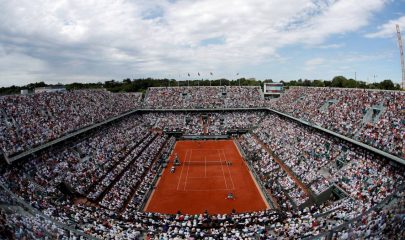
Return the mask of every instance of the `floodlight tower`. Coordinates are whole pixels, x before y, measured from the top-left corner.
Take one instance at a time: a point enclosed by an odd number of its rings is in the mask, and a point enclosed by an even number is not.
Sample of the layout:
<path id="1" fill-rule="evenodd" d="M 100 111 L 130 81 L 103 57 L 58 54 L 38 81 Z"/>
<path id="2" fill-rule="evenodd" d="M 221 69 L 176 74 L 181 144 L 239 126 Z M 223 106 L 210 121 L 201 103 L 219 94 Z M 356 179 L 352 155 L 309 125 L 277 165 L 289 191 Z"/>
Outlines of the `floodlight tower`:
<path id="1" fill-rule="evenodd" d="M 400 50 L 401 65 L 402 71 L 402 77 L 401 88 L 404 89 L 405 89 L 405 68 L 403 52 L 403 45 L 400 30 L 400 28 L 398 24 L 396 24 L 397 35 L 398 43 Z"/>

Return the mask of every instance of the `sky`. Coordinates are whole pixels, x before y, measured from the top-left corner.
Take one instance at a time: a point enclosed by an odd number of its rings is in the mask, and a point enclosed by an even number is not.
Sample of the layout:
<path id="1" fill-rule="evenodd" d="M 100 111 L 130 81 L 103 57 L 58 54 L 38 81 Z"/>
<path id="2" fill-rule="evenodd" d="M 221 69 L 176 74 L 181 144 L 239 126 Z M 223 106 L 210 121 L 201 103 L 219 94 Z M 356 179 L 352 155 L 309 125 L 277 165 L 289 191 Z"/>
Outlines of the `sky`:
<path id="1" fill-rule="evenodd" d="M 221 78 L 235 79 L 239 77 L 280 80 L 307 79 L 322 79 L 329 80 L 338 75 L 370 82 L 390 79 L 397 83 L 401 81 L 401 66 L 395 24 L 399 24 L 405 38 L 405 0 L 197 0 L 55 0 L 0 0 L 0 86 L 23 85 L 44 80 L 48 84 L 79 82 L 102 82 L 113 79 L 120 80 L 127 78 L 172 78 L 183 80 L 190 78 L 216 79 Z"/>

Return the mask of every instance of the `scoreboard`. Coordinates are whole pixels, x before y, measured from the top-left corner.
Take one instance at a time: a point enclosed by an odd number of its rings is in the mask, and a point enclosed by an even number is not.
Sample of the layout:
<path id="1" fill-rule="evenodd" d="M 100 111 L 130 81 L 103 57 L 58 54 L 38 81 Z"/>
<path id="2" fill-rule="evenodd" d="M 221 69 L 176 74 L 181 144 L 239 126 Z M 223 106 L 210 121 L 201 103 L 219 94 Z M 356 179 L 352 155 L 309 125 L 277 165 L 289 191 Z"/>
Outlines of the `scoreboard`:
<path id="1" fill-rule="evenodd" d="M 280 94 L 284 92 L 284 88 L 283 83 L 265 83 L 264 86 L 264 94 Z"/>

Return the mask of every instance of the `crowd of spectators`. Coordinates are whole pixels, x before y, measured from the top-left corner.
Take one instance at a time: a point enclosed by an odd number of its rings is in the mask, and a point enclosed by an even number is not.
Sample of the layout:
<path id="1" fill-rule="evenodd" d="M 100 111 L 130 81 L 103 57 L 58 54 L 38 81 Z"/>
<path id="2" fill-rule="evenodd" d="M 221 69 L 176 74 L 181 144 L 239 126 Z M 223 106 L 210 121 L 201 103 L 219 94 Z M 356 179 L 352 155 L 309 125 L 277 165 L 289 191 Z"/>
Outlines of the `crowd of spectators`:
<path id="1" fill-rule="evenodd" d="M 142 97 L 141 93 L 119 93 L 115 94 L 101 90 L 83 90 L 67 92 L 45 93 L 40 93 L 28 95 L 13 95 L 0 97 L 0 152 L 8 156 L 24 151 L 60 137 L 68 133 L 127 111 L 140 107 L 157 109 L 172 108 L 234 108 L 239 107 L 246 108 L 267 106 L 329 129 L 373 146 L 400 157 L 405 158 L 405 122 L 404 118 L 405 104 L 405 92 L 395 91 L 322 88 L 291 88 L 277 100 L 270 101 L 264 100 L 260 87 L 242 86 L 217 86 L 213 87 L 168 87 L 150 88 L 143 103 L 141 101 Z M 162 120 L 158 125 L 171 129 L 175 129 L 182 125 L 182 119 L 173 117 L 181 122 Z M 191 126 L 197 126 L 196 129 L 190 129 L 186 131 L 199 133 L 203 131 L 199 126 L 200 119 L 190 117 Z M 211 128 L 216 127 L 212 123 Z"/>
<path id="2" fill-rule="evenodd" d="M 107 119 L 136 108 L 140 105 L 142 95 L 139 93 L 112 93 L 102 90 L 78 90 L 80 91 L 40 93 L 25 95 L 0 96 L 0 154 L 11 155 L 24 151 L 60 137 L 76 130 Z"/>
<path id="3" fill-rule="evenodd" d="M 143 181 L 146 173 L 154 162 L 156 156 L 166 139 L 166 137 L 157 136 L 154 140 L 150 142 L 144 147 L 143 151 L 139 153 L 135 160 L 130 165 L 125 167 L 125 171 L 123 175 L 115 182 L 106 195 L 100 203 L 103 206 L 109 208 L 113 210 L 118 210 L 123 208 L 126 201 L 128 197 L 132 197 L 130 193 L 134 193 L 141 181 Z M 142 196 L 139 190 L 137 197 L 142 199 Z"/>
<path id="4" fill-rule="evenodd" d="M 180 112 L 176 113 L 170 112 L 161 112 L 163 113 L 156 112 L 151 113 L 147 113 L 143 114 L 143 122 L 152 128 L 170 132 L 175 131 L 180 131 L 187 135 L 196 135 L 203 134 L 203 123 L 201 118 L 201 114 L 193 113 L 184 113 Z"/>
<path id="5" fill-rule="evenodd" d="M 350 224 L 342 230 L 334 233 L 334 237 L 342 240 L 353 239 L 405 239 L 405 197 L 403 192 L 397 195 L 398 199 L 395 199 L 384 208 L 378 208 L 374 210 L 369 214 L 363 216 L 356 222 Z"/>
<path id="6" fill-rule="evenodd" d="M 149 135 L 146 139 L 139 144 L 128 154 L 118 161 L 116 165 L 106 173 L 102 179 L 91 189 L 88 195 L 89 199 L 97 199 L 104 194 L 108 187 L 116 181 L 116 179 L 119 179 L 121 174 L 126 172 L 127 168 L 131 167 L 139 155 L 142 154 L 143 150 L 147 148 L 149 144 L 153 141 L 157 134 L 155 133 Z"/>
<path id="7" fill-rule="evenodd" d="M 265 111 L 245 111 L 241 112 L 229 111 L 225 111 L 220 113 L 210 112 L 156 112 L 143 114 L 143 122 L 152 128 L 170 132 L 175 131 L 183 132 L 186 135 L 220 135 L 227 134 L 229 130 L 250 129 L 258 125 L 260 121 L 265 115 Z"/>
<path id="8" fill-rule="evenodd" d="M 36 215 L 30 215 L 30 213 L 23 214 L 9 209 L 5 210 L 0 207 L 0 233 L 1 239 L 70 239 L 74 238 L 74 234 L 70 232 L 56 226 L 52 221 L 44 219 L 42 216 Z"/>
<path id="9" fill-rule="evenodd" d="M 260 87 L 235 86 L 229 87 L 225 86 L 217 87 L 172 87 L 150 88 L 144 103 L 145 108 L 159 109 L 200 108 L 232 108 L 243 107 L 243 108 L 268 106 L 274 109 L 323 127 L 391 153 L 405 159 L 405 122 L 404 118 L 405 104 L 405 93 L 398 91 L 364 90 L 356 89 L 321 88 L 311 88 L 303 87 L 290 89 L 277 100 L 265 100 Z"/>
<path id="10" fill-rule="evenodd" d="M 385 160 L 380 159 L 376 156 L 364 152 L 360 149 L 342 144 L 338 140 L 316 132 L 306 127 L 301 126 L 297 123 L 283 119 L 275 115 L 268 115 L 259 127 L 254 130 L 254 137 L 250 134 L 246 134 L 239 139 L 240 146 L 258 175 L 261 182 L 268 190 L 268 192 L 280 207 L 286 211 L 296 205 L 304 203 L 299 200 L 299 194 L 291 194 L 291 188 L 297 190 L 302 193 L 294 181 L 285 179 L 280 180 L 280 176 L 287 175 L 278 164 L 274 161 L 274 157 L 278 157 L 305 183 L 310 186 L 312 191 L 317 195 L 333 185 L 343 189 L 347 195 L 342 200 L 326 203 L 320 206 L 311 216 L 317 216 L 317 226 L 322 225 L 327 229 L 331 229 L 344 223 L 362 214 L 389 196 L 396 195 L 399 186 L 404 186 L 404 175 Z M 368 236 L 372 231 L 374 235 L 395 235 L 399 228 L 404 226 L 403 216 L 398 215 L 394 218 L 396 226 L 383 232 L 386 227 L 378 228 L 375 220 L 372 227 L 364 227 L 364 223 L 358 227 L 363 235 L 358 234 L 353 236 L 366 236 L 364 230 L 368 230 Z M 307 232 L 306 225 L 301 222 L 303 215 L 294 220 L 294 224 L 287 227 L 280 226 L 277 231 L 281 234 L 294 234 L 286 236 L 290 238 L 299 232 L 303 237 Z M 342 156 L 346 161 L 343 166 L 338 167 L 335 160 Z M 274 151 L 274 156 L 269 153 L 259 141 Z M 338 238 L 349 239 L 345 234 L 339 232 Z M 288 148 L 296 146 L 302 148 L 301 152 Z M 312 175 L 317 176 L 316 181 L 307 181 L 313 179 Z M 288 163 L 293 159 L 293 164 Z M 270 121 L 273 127 L 269 127 Z M 319 182 L 325 183 L 313 185 Z"/>
<path id="11" fill-rule="evenodd" d="M 304 183 L 309 186 L 315 194 L 319 194 L 335 183 L 342 188 L 349 192 L 352 198 L 357 199 L 365 204 L 373 204 L 380 201 L 388 195 L 392 194 L 395 189 L 395 183 L 399 184 L 403 182 L 403 176 L 384 160 L 375 161 L 379 158 L 372 154 L 365 154 L 363 150 L 355 147 L 345 145 L 335 138 L 334 138 L 293 121 L 289 121 L 282 117 L 275 115 L 269 114 L 254 131 L 258 139 L 271 149 L 275 155 L 287 165 L 299 178 Z M 343 166 L 338 167 L 337 161 L 341 161 L 344 158 Z M 271 123 L 273 127 L 269 127 Z"/>
<path id="12" fill-rule="evenodd" d="M 101 239 L 140 239 L 146 236 L 155 239 L 184 238 L 263 238 L 299 238 L 317 235 L 340 226 L 363 214 L 363 221 L 354 223 L 335 235 L 340 239 L 391 236 L 404 227 L 403 208 L 376 210 L 370 214 L 364 214 L 399 189 L 404 183 L 403 167 L 390 165 L 387 160 L 343 142 L 326 134 L 280 116 L 259 111 L 227 111 L 223 112 L 154 112 L 134 114 L 94 130 L 74 142 L 48 149 L 28 159 L 0 169 L 0 183 L 29 204 L 51 218 Z M 166 136 L 163 130 L 178 131 L 191 135 L 222 134 L 234 129 L 247 129 L 251 132 L 238 137 L 238 143 L 257 176 L 278 209 L 247 213 L 212 214 L 204 213 L 193 215 L 179 213 L 174 215 L 142 212 L 141 206 L 145 203 L 161 166 L 173 148 L 176 139 Z M 302 91 L 292 89 L 290 100 L 283 97 L 279 100 L 280 110 L 316 123 L 333 124 L 347 111 L 351 117 L 361 117 L 359 121 L 346 117 L 344 122 L 349 124 L 342 133 L 355 132 L 354 137 L 365 136 L 374 131 L 372 125 L 388 118 L 397 124 L 389 125 L 399 129 L 397 133 L 403 132 L 403 119 L 397 122 L 398 107 L 385 103 L 382 113 L 371 115 L 376 118 L 374 122 L 362 123 L 366 109 L 360 107 L 381 105 L 378 98 L 389 99 L 384 91 L 369 99 L 358 92 L 359 97 L 353 105 L 347 105 L 331 115 L 331 122 L 322 119 L 324 112 L 336 106 L 336 101 L 330 101 L 329 106 L 324 106 L 325 101 L 336 100 L 343 107 L 341 95 L 349 93 L 330 90 L 330 95 L 324 96 L 315 90 L 309 95 L 323 103 L 305 102 Z M 33 102 L 41 107 L 44 101 L 48 107 L 26 110 L 28 115 L 38 116 L 41 127 L 53 122 L 98 117 L 95 121 L 86 122 L 58 135 L 110 117 L 136 107 L 139 102 L 127 103 L 136 96 L 116 97 L 126 103 L 121 106 L 110 99 L 112 94 L 102 91 L 57 93 L 52 97 L 30 96 Z M 209 108 L 251 106 L 245 104 L 252 99 L 252 104 L 260 104 L 261 96 L 255 99 L 257 88 L 239 87 L 150 88 L 144 107 L 163 108 L 198 107 Z M 15 237 L 39 238 L 51 235 L 62 238 L 68 232 L 42 217 L 0 210 L 0 230 Z M 340 188 L 344 193 L 344 197 L 317 204 L 311 201 L 313 197 L 321 194 L 332 187 Z M 0 125 L 3 129 L 20 123 L 8 109 L 3 111 Z M 65 183 L 89 202 L 78 202 L 62 193 L 60 185 Z M 56 99 L 66 99 L 60 108 L 72 110 L 69 117 L 51 109 L 58 104 Z M 68 94 L 76 96 L 87 96 L 88 108 L 75 104 L 76 99 Z M 321 109 L 317 114 L 308 110 L 299 111 L 294 104 Z M 30 147 L 32 138 L 27 137 L 27 145 L 18 145 L 20 150 Z M 17 106 L 24 106 L 11 111 L 17 112 L 26 107 L 18 97 Z M 83 115 L 75 114 L 76 106 L 83 107 Z M 9 135 L 5 134 L 1 139 L 5 148 Z M 104 100 L 114 102 L 107 106 L 102 106 Z M 0 104 L 13 102 L 0 98 Z M 354 126 L 362 124 L 363 128 L 358 131 Z M 280 166 L 280 160 L 291 172 Z M 39 144 L 48 141 L 52 138 L 44 138 Z M 403 191 L 402 200 L 398 200 L 403 207 Z M 99 117 L 97 111 L 104 112 Z M 391 150 L 396 148 L 386 144 Z"/>
<path id="13" fill-rule="evenodd" d="M 65 228 L 57 226 L 55 222 L 46 218 L 42 215 L 31 211 L 31 210 L 20 203 L 8 192 L 6 192 L 2 185 L 0 188 L 0 238 L 3 239 L 72 239 L 80 239 L 79 235 Z"/>
<path id="14" fill-rule="evenodd" d="M 267 106 L 305 120 L 366 143 L 404 158 L 405 146 L 404 134 L 405 124 L 404 116 L 405 106 L 405 93 L 397 91 L 387 91 L 348 89 L 320 88 L 292 88 L 275 101 L 265 101 L 260 87 L 242 86 L 216 86 L 214 87 L 168 87 L 150 88 L 143 103 L 143 107 L 156 109 L 173 108 L 233 108 L 240 107 L 245 108 Z M 29 95 L 13 95 L 0 97 L 0 128 L 2 133 L 0 137 L 0 150 L 6 155 L 12 155 L 42 144 L 76 130 L 135 108 L 140 107 L 142 97 L 141 93 L 123 93 L 113 94 L 107 91 L 99 90 L 80 90 L 71 92 L 41 93 Z M 174 122 L 167 128 L 175 128 L 178 123 Z"/>
<path id="15" fill-rule="evenodd" d="M 307 185 L 317 194 L 321 193 L 329 187 L 332 183 L 328 177 L 330 173 L 334 168 L 333 161 L 345 152 L 341 149 L 345 146 L 339 143 L 334 145 L 331 138 L 326 135 L 311 129 L 293 121 L 286 121 L 286 119 L 275 115 L 268 115 L 261 123 L 259 128 L 255 128 L 254 132 L 258 138 L 270 148 L 277 156 L 281 160 Z"/>
<path id="16" fill-rule="evenodd" d="M 291 88 L 276 101 L 269 102 L 269 106 L 274 109 L 308 121 L 315 124 L 360 141 L 405 159 L 405 92 L 401 91 L 392 91 L 349 89 L 327 88 L 313 88 L 301 87 L 299 88 Z"/>
<path id="17" fill-rule="evenodd" d="M 74 168 L 71 168 L 66 177 L 66 181 L 78 192 L 84 195 L 86 195 L 93 186 L 102 178 L 126 155 L 143 139 L 150 134 L 147 129 L 137 117 L 133 117 L 124 120 L 108 128 L 100 134 L 97 134 L 77 143 L 75 147 L 76 151 L 76 156 L 84 160 L 78 161 Z"/>
<path id="18" fill-rule="evenodd" d="M 293 206 L 298 206 L 308 200 L 308 196 L 303 191 L 291 178 L 276 162 L 272 156 L 258 143 L 256 139 L 251 136 L 251 134 L 245 134 L 239 141 L 242 148 L 252 162 L 253 167 L 258 174 L 262 183 L 269 191 L 269 193 L 275 197 L 279 206 L 284 209 L 291 210 Z"/>
<path id="19" fill-rule="evenodd" d="M 154 186 L 153 182 L 155 181 L 159 173 L 159 171 L 163 166 L 162 164 L 166 162 L 174 147 L 175 141 L 176 143 L 176 138 L 172 136 L 167 141 L 164 145 L 162 149 L 160 154 L 159 159 L 154 159 L 155 161 L 149 170 L 138 188 L 136 189 L 135 194 L 130 200 L 127 205 L 125 209 L 125 214 L 129 215 L 132 213 L 136 214 L 138 212 L 142 209 L 142 203 L 146 203 L 148 197 L 149 197 L 148 193 L 152 193 L 151 192 Z"/>
<path id="20" fill-rule="evenodd" d="M 157 170 L 151 166 L 157 156 L 159 150 L 165 142 L 166 136 L 151 131 L 139 121 L 140 117 L 136 115 L 125 118 L 95 131 L 83 139 L 63 147 L 48 150 L 39 156 L 24 162 L 18 163 L 13 167 L 9 166 L 1 175 L 0 182 L 6 185 L 34 207 L 44 211 L 48 216 L 59 216 L 68 208 L 73 206 L 74 202 L 66 199 L 61 202 L 55 202 L 56 199 L 63 199 L 64 197 L 59 187 L 61 183 L 66 183 L 82 195 L 94 200 L 102 206 L 118 211 L 123 207 L 123 202 L 129 200 L 133 197 L 133 203 L 141 203 L 150 187 L 153 177 L 157 175 Z M 67 222 L 66 218 L 60 217 L 58 221 Z M 96 199 L 102 193 L 104 193 L 102 198 Z M 173 138 L 169 142 L 173 147 Z M 130 191 L 136 193 L 129 196 Z"/>
<path id="21" fill-rule="evenodd" d="M 246 129 L 248 130 L 258 126 L 261 120 L 264 116 L 266 112 L 260 111 L 247 111 L 245 112 L 230 112 L 214 113 L 210 113 L 207 121 L 208 127 L 208 133 L 217 135 L 222 134 L 226 134 L 229 130 L 233 130 Z"/>
<path id="22" fill-rule="evenodd" d="M 258 106 L 262 104 L 263 98 L 263 94 L 261 88 L 258 86 L 213 86 L 211 87 L 206 86 L 202 87 L 153 87 L 149 89 L 145 98 L 144 105 L 145 108 L 154 109 L 162 109 L 201 108 L 205 109 L 224 108 L 245 108 Z"/>

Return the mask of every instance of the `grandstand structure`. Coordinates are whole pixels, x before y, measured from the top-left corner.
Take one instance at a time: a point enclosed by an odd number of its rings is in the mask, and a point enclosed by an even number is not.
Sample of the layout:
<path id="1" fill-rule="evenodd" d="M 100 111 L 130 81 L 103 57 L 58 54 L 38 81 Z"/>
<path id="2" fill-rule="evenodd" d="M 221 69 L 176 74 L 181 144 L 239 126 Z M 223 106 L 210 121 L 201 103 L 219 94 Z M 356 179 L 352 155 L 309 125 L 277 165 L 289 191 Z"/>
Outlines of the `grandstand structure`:
<path id="1" fill-rule="evenodd" d="M 7 238 L 47 239 L 51 238 L 128 239 L 214 238 L 343 239 L 371 238 L 382 239 L 399 239 L 405 237 L 404 215 L 405 207 L 404 191 L 405 163 L 405 91 L 296 87 L 288 89 L 278 99 L 265 99 L 261 87 L 235 86 L 202 87 L 177 87 L 149 88 L 144 96 L 139 93 L 112 93 L 102 90 L 87 90 L 30 94 L 0 97 L 0 154 L 0 226 L 0 236 Z M 236 191 L 235 199 L 217 197 L 222 204 L 203 212 L 205 198 L 198 203 L 201 209 L 158 211 L 160 187 L 174 194 L 185 194 L 186 190 L 212 193 L 209 185 L 204 185 L 207 179 L 225 193 Z M 257 186 L 254 194 L 244 192 L 246 178 Z M 256 200 L 262 196 L 264 200 L 249 211 L 249 195 Z M 170 173 L 174 158 L 179 157 L 185 164 Z M 179 210 L 186 202 L 187 197 L 175 199 Z M 180 142 L 191 147 L 179 149 Z"/>

